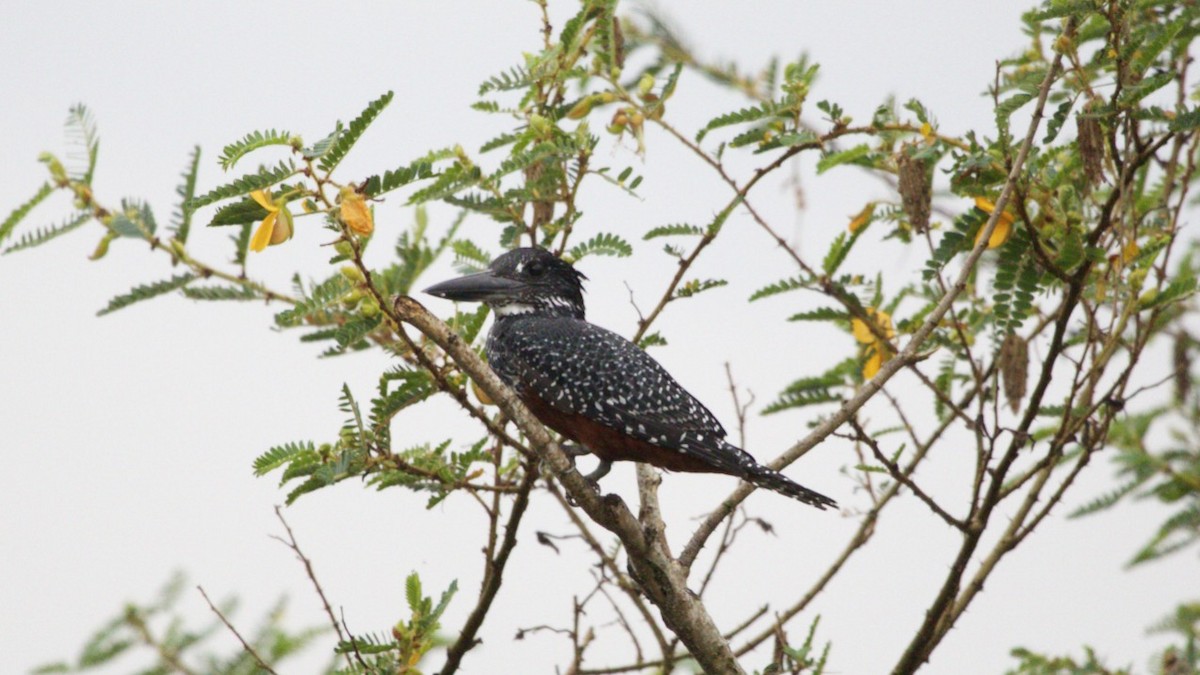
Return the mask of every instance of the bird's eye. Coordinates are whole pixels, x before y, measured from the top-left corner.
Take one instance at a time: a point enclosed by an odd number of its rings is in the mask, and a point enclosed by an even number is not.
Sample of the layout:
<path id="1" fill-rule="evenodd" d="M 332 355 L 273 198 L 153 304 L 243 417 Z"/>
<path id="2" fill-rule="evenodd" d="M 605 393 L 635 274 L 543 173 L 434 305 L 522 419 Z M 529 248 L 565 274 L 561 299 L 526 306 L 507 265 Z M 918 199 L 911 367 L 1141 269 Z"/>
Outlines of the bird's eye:
<path id="1" fill-rule="evenodd" d="M 540 277 L 545 271 L 545 267 L 541 261 L 533 261 L 526 266 L 526 270 L 531 277 Z"/>

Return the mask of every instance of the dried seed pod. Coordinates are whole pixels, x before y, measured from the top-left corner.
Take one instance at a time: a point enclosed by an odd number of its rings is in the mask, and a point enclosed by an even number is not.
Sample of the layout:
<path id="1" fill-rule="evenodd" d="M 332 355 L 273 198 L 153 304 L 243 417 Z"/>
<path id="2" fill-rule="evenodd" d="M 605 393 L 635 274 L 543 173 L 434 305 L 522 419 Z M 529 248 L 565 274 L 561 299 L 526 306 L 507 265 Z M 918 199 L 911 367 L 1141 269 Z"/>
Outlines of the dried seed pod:
<path id="1" fill-rule="evenodd" d="M 924 161 L 911 157 L 902 149 L 896 157 L 898 173 L 898 190 L 901 197 L 903 208 L 914 232 L 921 233 L 925 232 L 929 224 L 931 205 L 931 191 L 930 178 Z"/>
<path id="2" fill-rule="evenodd" d="M 1173 371 L 1175 395 L 1177 400 L 1182 402 L 1186 400 L 1191 391 L 1192 381 L 1190 371 L 1190 359 L 1189 350 L 1192 340 L 1190 335 L 1185 332 L 1180 332 L 1175 337 L 1173 348 Z"/>
<path id="3" fill-rule="evenodd" d="M 1015 333 L 1009 333 L 1002 344 L 999 355 L 999 367 L 1003 382 L 1004 394 L 1006 399 L 1015 414 L 1020 410 L 1020 404 L 1026 393 L 1028 368 L 1029 362 L 1027 341 Z"/>
<path id="4" fill-rule="evenodd" d="M 1098 119 L 1094 116 L 1093 106 L 1088 105 L 1081 114 L 1076 115 L 1077 137 L 1077 142 L 1084 173 L 1088 187 L 1094 186 L 1103 180 L 1105 150 L 1103 133 Z"/>

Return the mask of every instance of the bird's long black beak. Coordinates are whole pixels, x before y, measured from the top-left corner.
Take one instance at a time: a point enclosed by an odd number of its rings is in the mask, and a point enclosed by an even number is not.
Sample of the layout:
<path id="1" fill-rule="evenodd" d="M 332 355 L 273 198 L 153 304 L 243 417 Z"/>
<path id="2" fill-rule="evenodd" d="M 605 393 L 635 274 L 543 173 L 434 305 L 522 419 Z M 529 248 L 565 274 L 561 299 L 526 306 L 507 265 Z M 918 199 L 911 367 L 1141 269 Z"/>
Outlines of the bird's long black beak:
<path id="1" fill-rule="evenodd" d="M 477 302 L 510 297 L 514 291 L 523 286 L 520 282 L 495 275 L 490 270 L 445 281 L 426 288 L 423 292 L 442 298 L 457 301 L 472 301 Z"/>

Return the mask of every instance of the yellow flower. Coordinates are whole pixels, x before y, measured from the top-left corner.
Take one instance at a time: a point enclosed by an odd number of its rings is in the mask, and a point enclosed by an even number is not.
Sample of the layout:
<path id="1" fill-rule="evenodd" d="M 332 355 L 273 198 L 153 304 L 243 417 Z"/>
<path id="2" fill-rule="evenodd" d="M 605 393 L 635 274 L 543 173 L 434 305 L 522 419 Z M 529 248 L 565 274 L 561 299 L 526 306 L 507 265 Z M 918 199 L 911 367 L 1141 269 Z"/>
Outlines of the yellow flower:
<path id="1" fill-rule="evenodd" d="M 876 206 L 876 202 L 870 202 L 850 221 L 848 228 L 851 233 L 856 232 L 870 223 Z"/>
<path id="2" fill-rule="evenodd" d="M 1004 244 L 1011 234 L 1015 217 L 1006 210 L 999 215 L 994 229 L 988 241 L 987 248 L 992 249 L 997 248 Z M 995 205 L 987 199 L 982 197 L 975 197 L 975 206 L 989 215 L 995 211 Z M 975 244 L 978 245 L 984 231 L 983 226 L 976 235 Z"/>
<path id="3" fill-rule="evenodd" d="M 341 208 L 340 213 L 340 219 L 348 228 L 357 233 L 364 236 L 370 235 L 374 230 L 373 217 L 370 209 L 367 205 L 365 198 L 351 187 L 344 187 L 340 193 Z"/>
<path id="4" fill-rule="evenodd" d="M 866 312 L 880 333 L 888 338 L 885 342 L 862 319 L 854 318 L 851 322 L 852 333 L 856 341 L 864 345 L 864 353 L 867 357 L 863 367 L 862 373 L 864 380 L 869 380 L 877 374 L 883 364 L 893 356 L 889 342 L 896 335 L 891 318 L 886 312 L 873 308 L 867 308 Z"/>
<path id="5" fill-rule="evenodd" d="M 261 252 L 269 245 L 275 245 L 280 244 L 290 239 L 293 233 L 293 218 L 282 201 L 276 201 L 272 199 L 270 193 L 264 190 L 257 190 L 250 193 L 251 198 L 269 212 L 252 236 L 250 243 L 250 249 L 256 252 Z"/>

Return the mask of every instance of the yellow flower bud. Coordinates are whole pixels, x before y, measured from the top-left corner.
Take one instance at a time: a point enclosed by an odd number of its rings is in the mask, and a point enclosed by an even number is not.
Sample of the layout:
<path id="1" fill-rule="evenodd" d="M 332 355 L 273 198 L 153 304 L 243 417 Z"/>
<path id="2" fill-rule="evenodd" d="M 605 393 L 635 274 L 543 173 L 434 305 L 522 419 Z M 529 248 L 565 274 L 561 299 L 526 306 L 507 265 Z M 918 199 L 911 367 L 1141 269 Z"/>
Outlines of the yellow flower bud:
<path id="1" fill-rule="evenodd" d="M 341 200 L 340 219 L 348 228 L 357 233 L 364 236 L 370 235 L 374 229 L 373 217 L 363 195 L 357 192 L 351 187 L 342 188 L 340 196 Z"/>
<path id="2" fill-rule="evenodd" d="M 362 315 L 366 318 L 374 318 L 380 314 L 380 306 L 374 297 L 369 296 L 363 300 L 359 310 Z"/>
<path id="3" fill-rule="evenodd" d="M 285 207 L 281 207 L 277 214 L 274 227 L 270 235 L 269 241 L 272 246 L 284 243 L 290 239 L 294 233 L 294 224 L 293 217 L 289 210 Z"/>
<path id="4" fill-rule="evenodd" d="M 645 73 L 640 79 L 638 83 L 637 88 L 639 95 L 644 96 L 648 94 L 653 88 L 655 81 L 654 76 L 649 73 Z"/>

